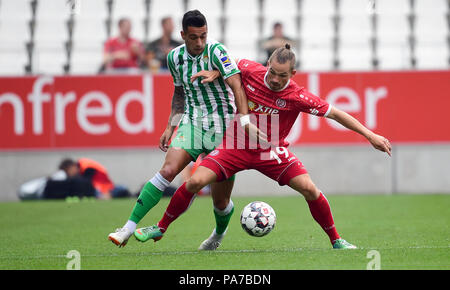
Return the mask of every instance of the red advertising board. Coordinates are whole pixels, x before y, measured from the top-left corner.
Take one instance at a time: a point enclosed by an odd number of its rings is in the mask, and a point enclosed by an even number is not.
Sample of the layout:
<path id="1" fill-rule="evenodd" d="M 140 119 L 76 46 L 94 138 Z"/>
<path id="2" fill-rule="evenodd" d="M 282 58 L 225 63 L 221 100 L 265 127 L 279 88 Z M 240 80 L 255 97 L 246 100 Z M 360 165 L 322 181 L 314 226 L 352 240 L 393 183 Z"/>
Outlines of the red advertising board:
<path id="1" fill-rule="evenodd" d="M 75 148 L 98 147 L 124 147 L 153 146 L 157 145 L 161 134 L 166 125 L 170 107 L 173 86 L 169 77 L 144 75 L 142 76 L 76 76 L 54 77 L 48 76 L 13 78 L 0 78 L 0 148 L 5 149 L 38 148 Z"/>
<path id="2" fill-rule="evenodd" d="M 445 108 L 450 105 L 450 71 L 418 71 L 416 72 L 386 72 L 334 73 L 308 74 L 303 82 L 304 86 L 333 105 L 347 112 L 359 120 L 362 124 L 379 134 L 386 136 L 393 142 L 450 142 L 450 116 L 445 112 Z M 332 120 L 304 115 L 300 117 L 301 125 L 293 129 L 291 135 L 295 134 L 296 138 L 292 138 L 294 144 L 321 143 L 343 143 L 366 142 L 363 137 L 345 129 Z M 296 77 L 297 83 L 302 84 L 302 75 Z"/>
<path id="3" fill-rule="evenodd" d="M 173 89 L 172 81 L 170 75 L 132 75 L 124 76 L 113 75 L 109 76 L 54 76 L 8 77 L 0 78 L 0 150 L 79 148 L 91 148 L 156 147 L 168 120 Z M 293 78 L 297 83 L 325 99 L 333 105 L 349 113 L 370 129 L 389 138 L 393 142 L 450 142 L 450 117 L 445 113 L 450 104 L 450 71 L 428 71 L 426 72 L 377 72 L 298 74 Z M 293 144 L 338 144 L 361 143 L 365 141 L 362 137 L 341 127 L 334 121 L 309 115 L 301 114 L 289 137 Z"/>

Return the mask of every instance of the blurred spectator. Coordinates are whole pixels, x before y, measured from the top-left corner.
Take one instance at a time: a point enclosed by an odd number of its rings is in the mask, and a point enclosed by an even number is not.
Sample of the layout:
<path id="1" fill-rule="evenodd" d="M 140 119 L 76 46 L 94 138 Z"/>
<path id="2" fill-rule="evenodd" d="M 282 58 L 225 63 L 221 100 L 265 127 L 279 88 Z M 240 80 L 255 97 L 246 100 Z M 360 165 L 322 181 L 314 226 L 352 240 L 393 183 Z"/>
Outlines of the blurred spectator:
<path id="1" fill-rule="evenodd" d="M 67 159 L 62 160 L 58 168 L 59 170 L 49 177 L 46 182 L 42 197 L 44 199 L 63 199 L 74 196 L 81 197 L 96 197 L 96 191 L 90 179 L 81 175 L 79 166 L 76 161 L 67 158 Z"/>
<path id="2" fill-rule="evenodd" d="M 142 43 L 139 41 L 131 37 L 131 30 L 132 26 L 130 20 L 126 18 L 122 18 L 118 21 L 119 33 L 118 37 L 113 37 L 106 41 L 104 48 L 103 64 L 99 72 L 107 71 L 105 72 L 110 72 L 115 70 L 122 71 L 137 69 L 140 67 L 141 63 L 145 61 L 145 55 Z"/>
<path id="3" fill-rule="evenodd" d="M 147 47 L 146 52 L 147 64 L 151 71 L 155 72 L 161 69 L 166 70 L 168 69 L 167 64 L 167 56 L 170 51 L 174 48 L 182 44 L 181 42 L 177 41 L 172 38 L 172 34 L 174 29 L 174 25 L 173 21 L 171 17 L 164 17 L 161 21 L 162 33 L 161 37 L 149 43 Z"/>
<path id="4" fill-rule="evenodd" d="M 263 49 L 265 50 L 267 54 L 266 59 L 267 60 L 262 63 L 265 65 L 269 58 L 276 49 L 286 44 L 287 43 L 293 44 L 291 39 L 285 36 L 283 31 L 283 27 L 282 23 L 278 22 L 276 22 L 273 26 L 273 34 L 263 42 Z"/>
<path id="5" fill-rule="evenodd" d="M 31 180 L 23 184 L 19 189 L 19 197 L 21 200 L 42 199 L 64 199 L 68 197 L 96 197 L 100 199 L 107 199 L 119 197 L 126 197 L 130 196 L 130 192 L 124 186 L 116 185 L 112 182 L 105 167 L 96 161 L 86 158 L 82 158 L 77 161 L 67 158 L 62 160 L 58 167 L 58 171 L 48 177 L 43 177 Z"/>
<path id="6" fill-rule="evenodd" d="M 53 174 L 50 178 L 54 180 L 63 180 L 69 178 L 75 177 L 75 176 L 79 175 L 80 172 L 79 167 L 77 163 L 71 159 L 66 158 L 68 159 L 63 159 L 58 168 L 59 170 Z"/>
<path id="7" fill-rule="evenodd" d="M 86 158 L 80 158 L 78 162 L 80 173 L 83 177 L 88 178 L 91 182 L 96 191 L 96 196 L 101 199 L 109 199 L 119 197 L 126 197 L 131 196 L 129 192 L 124 186 L 116 185 L 112 182 L 107 171 L 105 167 L 96 161 Z"/>

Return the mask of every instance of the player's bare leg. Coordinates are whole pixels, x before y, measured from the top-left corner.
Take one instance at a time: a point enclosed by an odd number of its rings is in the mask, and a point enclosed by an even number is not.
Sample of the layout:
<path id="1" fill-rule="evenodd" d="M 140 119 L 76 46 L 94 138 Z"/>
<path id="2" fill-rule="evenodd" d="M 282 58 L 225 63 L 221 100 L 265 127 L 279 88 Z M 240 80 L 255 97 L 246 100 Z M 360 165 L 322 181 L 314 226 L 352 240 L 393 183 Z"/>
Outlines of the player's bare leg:
<path id="1" fill-rule="evenodd" d="M 308 204 L 311 214 L 315 220 L 322 228 L 329 237 L 334 249 L 353 249 L 357 248 L 340 237 L 335 227 L 330 207 L 328 201 L 321 191 L 317 188 L 310 178 L 309 174 L 303 174 L 292 178 L 289 182 L 289 186 L 303 195 Z"/>
<path id="2" fill-rule="evenodd" d="M 213 204 L 214 208 L 221 210 L 224 210 L 228 205 L 231 200 L 231 194 L 234 184 L 234 178 L 230 178 L 221 182 L 216 182 L 211 184 L 211 193 L 213 200 Z"/>
<path id="3" fill-rule="evenodd" d="M 166 180 L 171 181 L 193 160 L 192 156 L 185 150 L 181 148 L 170 147 L 167 152 L 162 168 L 159 172 Z"/>
<path id="4" fill-rule="evenodd" d="M 168 150 L 162 167 L 160 171 L 144 185 L 139 196 L 128 221 L 123 227 L 116 230 L 116 232 L 109 234 L 108 239 L 118 246 L 121 247 L 125 246 L 129 238 L 136 229 L 137 223 L 158 203 L 162 196 L 163 191 L 178 174 L 192 161 L 192 156 L 183 149 L 171 147 Z"/>
<path id="5" fill-rule="evenodd" d="M 216 250 L 220 245 L 222 241 L 225 236 L 230 219 L 234 211 L 234 206 L 232 200 L 230 199 L 232 190 L 234 185 L 234 177 L 233 177 L 221 182 L 212 183 L 211 188 L 211 193 L 213 200 L 214 210 L 214 214 L 216 222 L 216 226 L 209 237 L 205 240 L 202 243 L 199 247 L 199 250 Z"/>
<path id="6" fill-rule="evenodd" d="M 186 183 L 186 189 L 191 192 L 195 193 L 200 191 L 201 189 L 207 185 L 215 183 L 217 176 L 215 172 L 208 168 L 200 165 L 195 172 L 189 179 Z"/>
<path id="7" fill-rule="evenodd" d="M 289 186 L 304 196 L 305 200 L 309 201 L 318 199 L 321 193 L 320 191 L 313 182 L 310 177 L 307 173 L 292 178 L 289 182 Z"/>

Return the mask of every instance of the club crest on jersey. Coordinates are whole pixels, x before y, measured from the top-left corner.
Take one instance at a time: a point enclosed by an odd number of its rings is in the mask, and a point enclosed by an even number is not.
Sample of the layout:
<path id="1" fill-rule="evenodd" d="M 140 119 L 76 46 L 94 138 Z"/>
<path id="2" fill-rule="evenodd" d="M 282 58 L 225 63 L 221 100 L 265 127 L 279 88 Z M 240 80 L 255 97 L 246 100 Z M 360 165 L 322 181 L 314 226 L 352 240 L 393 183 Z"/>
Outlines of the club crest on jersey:
<path id="1" fill-rule="evenodd" d="M 250 111 L 261 114 L 278 114 L 279 112 L 279 110 L 266 106 L 259 104 L 256 103 L 252 101 L 248 101 L 248 106 Z"/>
<path id="2" fill-rule="evenodd" d="M 286 101 L 282 99 L 277 99 L 276 102 L 276 106 L 280 107 L 281 108 L 285 108 L 286 106 Z"/>

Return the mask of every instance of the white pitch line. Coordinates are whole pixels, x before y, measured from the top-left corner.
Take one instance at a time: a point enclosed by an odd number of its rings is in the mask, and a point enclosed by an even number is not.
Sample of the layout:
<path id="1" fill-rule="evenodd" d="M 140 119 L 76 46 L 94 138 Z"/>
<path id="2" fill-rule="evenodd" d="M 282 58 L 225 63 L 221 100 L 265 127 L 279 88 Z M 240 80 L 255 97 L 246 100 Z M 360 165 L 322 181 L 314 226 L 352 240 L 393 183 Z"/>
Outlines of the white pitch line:
<path id="1" fill-rule="evenodd" d="M 81 254 L 81 257 L 109 257 L 132 256 L 138 257 L 141 256 L 149 256 L 172 255 L 184 255 L 211 254 L 215 253 L 220 254 L 228 254 L 251 253 L 259 253 L 294 252 L 298 252 L 303 251 L 306 253 L 309 251 L 329 251 L 334 249 L 328 248 L 327 249 L 321 248 L 286 248 L 284 249 L 253 249 L 231 250 L 218 250 L 213 252 L 195 251 L 185 251 L 163 252 L 152 252 L 130 253 L 122 253 L 100 254 L 89 254 L 85 255 Z M 361 247 L 355 250 L 385 250 L 408 249 L 449 249 L 450 245 L 446 246 L 422 246 L 400 247 Z M 0 259 L 31 259 L 66 258 L 66 255 L 46 255 L 28 256 L 13 255 L 9 256 L 0 256 Z"/>

